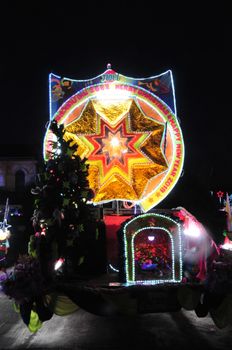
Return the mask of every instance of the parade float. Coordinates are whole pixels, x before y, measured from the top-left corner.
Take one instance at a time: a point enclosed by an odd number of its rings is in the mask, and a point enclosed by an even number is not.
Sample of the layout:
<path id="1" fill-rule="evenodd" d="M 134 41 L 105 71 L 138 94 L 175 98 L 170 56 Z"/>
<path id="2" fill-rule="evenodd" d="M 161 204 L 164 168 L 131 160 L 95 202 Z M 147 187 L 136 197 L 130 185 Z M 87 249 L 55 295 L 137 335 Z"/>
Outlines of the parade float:
<path id="1" fill-rule="evenodd" d="M 95 196 L 88 202 L 94 206 L 103 208 L 103 220 L 106 226 L 106 236 L 108 267 L 117 272 L 119 267 L 119 255 L 123 255 L 124 263 L 120 266 L 125 271 L 123 281 L 129 284 L 146 281 L 147 283 L 182 282 L 184 261 L 195 250 L 195 261 L 204 261 L 209 253 L 210 239 L 201 224 L 184 208 L 156 211 L 155 207 L 171 192 L 180 177 L 184 161 L 184 143 L 181 128 L 177 117 L 173 79 L 171 71 L 149 78 L 130 78 L 114 72 L 109 64 L 103 74 L 88 80 L 75 80 L 50 74 L 49 79 L 50 122 L 56 121 L 64 126 L 64 138 L 72 144 L 76 154 L 88 164 L 88 182 Z M 48 161 L 52 146 L 57 139 L 48 124 L 44 142 L 44 158 Z M 156 270 L 162 263 L 167 271 L 161 279 Z M 118 238 L 118 229 L 127 221 L 123 229 L 123 239 Z M 200 265 L 199 276 L 205 277 Z M 143 272 L 139 279 L 137 269 L 141 269 Z M 114 212 L 109 207 L 109 202 L 115 208 Z M 150 267 L 146 266 L 146 260 L 150 260 Z M 201 239 L 208 241 L 203 245 Z M 161 260 L 158 265 L 155 260 Z"/>
<path id="2" fill-rule="evenodd" d="M 178 311 L 183 307 L 189 310 L 195 310 L 199 317 L 215 310 L 215 299 L 211 297 L 216 281 L 213 277 L 214 265 L 220 254 L 219 249 L 202 224 L 184 207 L 157 209 L 155 207 L 171 192 L 181 175 L 184 161 L 184 142 L 176 110 L 174 85 L 171 71 L 147 78 L 131 78 L 115 72 L 108 63 L 106 71 L 94 78 L 86 80 L 76 80 L 49 74 L 49 104 L 50 116 L 44 141 L 45 170 L 38 177 L 38 183 L 32 192 L 36 197 L 36 209 L 33 216 L 35 232 L 29 243 L 29 256 L 17 264 L 14 277 L 22 272 L 22 266 L 27 266 L 25 284 L 19 284 L 20 293 L 12 293 L 11 282 L 5 284 L 5 293 L 24 303 L 18 303 L 21 314 L 27 305 L 27 317 L 24 321 L 32 331 L 37 330 L 43 321 L 50 319 L 53 313 L 64 315 L 75 311 L 80 307 L 98 315 L 124 315 L 151 312 L 163 312 Z M 30 293 L 34 295 L 29 305 L 22 296 L 22 292 L 29 283 L 28 276 L 37 276 L 38 287 L 29 288 Z M 52 288 L 44 290 L 43 277 Z M 38 324 L 33 329 L 32 322 Z"/>

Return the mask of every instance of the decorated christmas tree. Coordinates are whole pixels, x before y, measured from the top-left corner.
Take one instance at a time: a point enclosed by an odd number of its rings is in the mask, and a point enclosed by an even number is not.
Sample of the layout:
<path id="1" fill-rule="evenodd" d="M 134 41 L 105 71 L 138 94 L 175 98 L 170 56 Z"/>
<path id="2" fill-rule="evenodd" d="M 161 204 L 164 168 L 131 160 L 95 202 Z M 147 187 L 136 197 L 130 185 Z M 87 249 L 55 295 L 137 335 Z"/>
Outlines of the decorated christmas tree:
<path id="1" fill-rule="evenodd" d="M 85 159 L 81 159 L 76 153 L 77 149 L 72 145 L 71 141 L 66 141 L 64 137 L 65 132 L 63 125 L 59 125 L 55 122 L 52 122 L 50 127 L 56 139 L 52 142 L 49 160 L 45 162 L 39 172 L 36 187 L 31 191 L 35 196 L 35 208 L 33 216 L 33 225 L 35 233 L 31 238 L 29 245 L 29 253 L 37 257 L 40 261 L 42 272 L 48 279 L 51 276 L 55 268 L 62 264 L 64 274 L 74 273 L 81 269 L 80 267 L 84 262 L 87 251 L 87 242 L 85 234 L 85 223 L 91 220 L 90 207 L 86 202 L 92 198 L 92 191 L 89 187 L 87 178 L 88 174 L 88 166 Z"/>

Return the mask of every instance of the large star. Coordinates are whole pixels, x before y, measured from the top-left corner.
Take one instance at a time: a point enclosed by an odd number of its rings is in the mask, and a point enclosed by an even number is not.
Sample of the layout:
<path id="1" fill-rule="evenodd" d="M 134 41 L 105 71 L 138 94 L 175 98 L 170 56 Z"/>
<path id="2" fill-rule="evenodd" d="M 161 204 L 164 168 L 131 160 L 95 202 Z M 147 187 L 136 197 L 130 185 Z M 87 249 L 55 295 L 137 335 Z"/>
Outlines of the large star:
<path id="1" fill-rule="evenodd" d="M 90 101 L 84 106 L 80 116 L 73 122 L 66 126 L 66 137 L 75 141 L 79 146 L 77 151 L 80 156 L 87 157 L 89 166 L 89 180 L 90 186 L 95 192 L 94 202 L 98 203 L 100 202 L 118 199 L 124 199 L 134 201 L 140 199 L 150 179 L 167 170 L 168 166 L 166 159 L 162 150 L 162 141 L 164 130 L 164 125 L 145 115 L 138 103 L 134 100 L 125 101 L 124 115 L 121 108 L 119 112 L 112 106 L 108 106 L 104 110 L 107 115 L 104 119 L 98 112 L 99 106 L 96 112 L 95 104 Z M 108 116 L 112 115 L 113 120 Z"/>
<path id="2" fill-rule="evenodd" d="M 144 157 L 136 148 L 135 143 L 141 138 L 142 134 L 131 133 L 127 131 L 126 120 L 124 119 L 114 128 L 108 124 L 103 120 L 101 120 L 100 134 L 96 136 L 91 135 L 86 137 L 91 144 L 94 145 L 94 149 L 88 157 L 88 161 L 95 161 L 99 160 L 103 163 L 101 163 L 104 176 L 107 176 L 108 171 L 118 172 L 120 168 L 120 170 L 124 172 L 124 176 L 127 176 L 128 172 L 128 163 L 132 158 L 136 159 Z"/>

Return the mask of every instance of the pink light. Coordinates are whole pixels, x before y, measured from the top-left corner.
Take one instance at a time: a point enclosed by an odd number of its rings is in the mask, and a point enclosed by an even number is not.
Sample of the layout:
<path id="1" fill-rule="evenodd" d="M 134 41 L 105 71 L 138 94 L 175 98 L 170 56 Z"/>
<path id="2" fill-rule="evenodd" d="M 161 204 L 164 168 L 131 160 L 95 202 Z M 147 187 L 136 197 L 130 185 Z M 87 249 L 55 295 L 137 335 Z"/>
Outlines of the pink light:
<path id="1" fill-rule="evenodd" d="M 185 226 L 184 233 L 187 236 L 195 237 L 199 237 L 201 233 L 201 230 L 198 224 L 194 221 L 189 219 L 186 224 Z"/>
<path id="2" fill-rule="evenodd" d="M 154 241 L 155 237 L 153 236 L 148 236 L 148 240 L 150 241 Z"/>
<path id="3" fill-rule="evenodd" d="M 44 227 L 41 232 L 41 235 L 46 236 L 46 229 Z"/>

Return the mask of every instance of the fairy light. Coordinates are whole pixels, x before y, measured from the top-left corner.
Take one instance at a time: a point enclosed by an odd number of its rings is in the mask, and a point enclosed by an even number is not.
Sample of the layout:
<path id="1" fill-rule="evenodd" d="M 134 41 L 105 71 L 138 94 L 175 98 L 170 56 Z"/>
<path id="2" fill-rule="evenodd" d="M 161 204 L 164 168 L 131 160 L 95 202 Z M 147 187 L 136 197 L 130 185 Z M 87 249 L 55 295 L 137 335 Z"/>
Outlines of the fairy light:
<path id="1" fill-rule="evenodd" d="M 157 280 L 140 280 L 132 281 L 128 281 L 124 284 L 125 286 L 136 285 L 153 285 L 169 283 L 178 283 L 181 281 L 175 280 L 170 280 L 172 279 L 167 280 L 163 279 L 164 280 L 160 280 L 156 279 Z"/>
<path id="2" fill-rule="evenodd" d="M 127 243 L 126 234 L 124 230 L 124 246 L 125 262 L 125 267 L 126 277 L 126 281 L 130 280 L 129 279 L 129 275 L 128 260 L 128 247 Z M 125 230 L 125 227 L 124 228 Z"/>
<path id="3" fill-rule="evenodd" d="M 57 147 L 55 151 L 56 156 L 57 155 L 59 155 L 63 152 L 61 150 L 61 146 L 60 142 L 57 142 Z"/>

